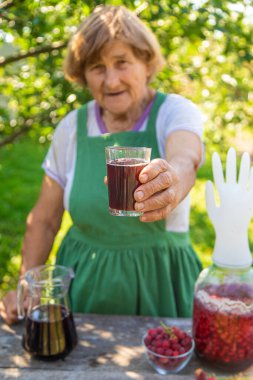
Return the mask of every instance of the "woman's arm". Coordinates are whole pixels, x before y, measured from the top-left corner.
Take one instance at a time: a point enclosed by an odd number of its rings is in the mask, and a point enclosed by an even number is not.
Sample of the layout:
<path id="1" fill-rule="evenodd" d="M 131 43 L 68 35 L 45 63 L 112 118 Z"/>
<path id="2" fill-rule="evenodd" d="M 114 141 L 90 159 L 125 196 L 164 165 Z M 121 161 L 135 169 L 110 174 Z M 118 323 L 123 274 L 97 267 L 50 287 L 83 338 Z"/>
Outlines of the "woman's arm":
<path id="1" fill-rule="evenodd" d="M 27 223 L 25 236 L 22 251 L 22 262 L 20 271 L 20 275 L 23 275 L 27 270 L 39 265 L 44 264 L 47 260 L 53 244 L 55 236 L 60 226 L 64 209 L 63 206 L 63 190 L 56 181 L 45 175 L 42 185 L 40 196 L 34 208 L 32 209 L 27 218 Z M 0 314 L 7 324 L 11 324 L 17 321 L 17 300 L 16 291 L 10 291 L 0 302 Z"/>
<path id="2" fill-rule="evenodd" d="M 142 184 L 136 191 L 134 195 L 136 200 L 135 209 L 145 213 L 139 219 L 144 222 L 151 222 L 163 219 L 180 203 L 189 192 L 195 182 L 197 169 L 201 161 L 202 151 L 202 144 L 200 138 L 192 132 L 184 131 L 177 131 L 169 135 L 166 144 L 166 160 L 162 159 L 154 159 L 141 172 L 139 179 Z"/>
<path id="3" fill-rule="evenodd" d="M 63 190 L 57 182 L 48 176 L 45 176 L 42 185 L 40 196 L 35 206 L 28 215 L 26 223 L 26 231 L 22 249 L 22 262 L 20 274 L 23 275 L 26 270 L 38 265 L 44 264 L 48 258 L 50 252 L 56 235 L 60 227 L 64 209 L 63 206 Z"/>

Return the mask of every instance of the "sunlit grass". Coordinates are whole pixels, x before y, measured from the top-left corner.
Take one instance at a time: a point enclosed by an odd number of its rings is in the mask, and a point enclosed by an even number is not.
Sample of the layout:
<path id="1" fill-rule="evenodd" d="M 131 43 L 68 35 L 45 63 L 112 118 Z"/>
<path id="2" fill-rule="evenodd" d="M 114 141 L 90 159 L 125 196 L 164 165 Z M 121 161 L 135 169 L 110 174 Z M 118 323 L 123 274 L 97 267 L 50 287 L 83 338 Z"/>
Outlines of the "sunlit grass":
<path id="1" fill-rule="evenodd" d="M 23 139 L 13 144 L 0 149 L 0 289 L 4 291 L 9 288 L 15 286 L 18 276 L 18 269 L 20 265 L 20 254 L 23 235 L 24 236 L 26 216 L 35 202 L 38 195 L 43 173 L 41 168 L 41 164 L 47 148 L 31 141 L 27 139 Z"/>

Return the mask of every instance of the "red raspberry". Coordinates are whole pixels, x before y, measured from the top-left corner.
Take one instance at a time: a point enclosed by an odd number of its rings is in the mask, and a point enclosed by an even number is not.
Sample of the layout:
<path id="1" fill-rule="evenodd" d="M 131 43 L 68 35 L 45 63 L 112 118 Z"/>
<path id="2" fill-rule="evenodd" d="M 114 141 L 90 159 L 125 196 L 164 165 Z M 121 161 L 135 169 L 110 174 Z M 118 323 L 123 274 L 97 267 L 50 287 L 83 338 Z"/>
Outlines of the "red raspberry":
<path id="1" fill-rule="evenodd" d="M 191 338 L 187 336 L 181 341 L 181 345 L 184 347 L 189 347 L 187 346 L 191 345 Z"/>
<path id="2" fill-rule="evenodd" d="M 156 340 L 155 344 L 157 348 L 158 347 L 162 347 L 163 343 L 163 341 L 161 340 Z"/>
<path id="3" fill-rule="evenodd" d="M 152 341 L 149 336 L 146 336 L 144 340 L 144 342 L 146 346 L 150 345 L 151 341 Z"/>
<path id="4" fill-rule="evenodd" d="M 179 350 L 179 354 L 181 355 L 185 353 L 186 352 L 188 351 L 184 348 L 182 347 L 180 347 Z"/>
<path id="5" fill-rule="evenodd" d="M 163 340 L 163 334 L 158 334 L 155 339 L 158 340 Z"/>
<path id="6" fill-rule="evenodd" d="M 170 344 L 168 340 L 163 340 L 162 345 L 162 347 L 166 349 L 170 347 Z"/>
<path id="7" fill-rule="evenodd" d="M 159 362 L 163 364 L 167 364 L 169 361 L 169 359 L 165 358 L 161 358 L 163 357 L 159 358 Z"/>
<path id="8" fill-rule="evenodd" d="M 158 328 L 157 326 L 156 332 L 157 330 L 157 334 L 163 334 L 164 332 L 164 331 L 163 327 L 159 326 Z"/>
<path id="9" fill-rule="evenodd" d="M 160 355 L 163 355 L 164 354 L 164 350 L 160 347 L 159 346 L 156 350 L 156 353 Z"/>
<path id="10" fill-rule="evenodd" d="M 167 349 L 165 352 L 165 356 L 172 356 L 173 351 L 171 349 Z"/>
<path id="11" fill-rule="evenodd" d="M 199 368 L 199 369 L 196 370 L 195 373 L 196 380 L 216 380 L 216 377 L 214 376 L 208 376 L 206 373 L 206 372 Z"/>
<path id="12" fill-rule="evenodd" d="M 155 337 L 156 335 L 156 329 L 149 329 L 148 331 L 148 335 L 151 337 Z"/>
<path id="13" fill-rule="evenodd" d="M 173 330 L 174 334 L 176 335 L 179 340 L 184 339 L 186 335 L 185 332 L 184 332 L 178 328 L 176 327 L 174 327 Z"/>
<path id="14" fill-rule="evenodd" d="M 173 345 L 174 343 L 178 343 L 178 338 L 175 336 L 173 336 L 170 340 L 170 341 Z"/>

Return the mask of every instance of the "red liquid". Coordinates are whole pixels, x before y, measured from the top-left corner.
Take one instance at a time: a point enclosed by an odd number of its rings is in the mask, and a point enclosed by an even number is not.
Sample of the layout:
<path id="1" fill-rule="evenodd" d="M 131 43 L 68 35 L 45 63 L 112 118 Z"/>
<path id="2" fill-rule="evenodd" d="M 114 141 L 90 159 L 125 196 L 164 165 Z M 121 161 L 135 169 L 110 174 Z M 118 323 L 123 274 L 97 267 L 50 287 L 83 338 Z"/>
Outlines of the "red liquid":
<path id="1" fill-rule="evenodd" d="M 22 342 L 23 347 L 31 354 L 40 359 L 49 360 L 54 360 L 65 357 L 77 345 L 77 336 L 72 314 L 67 311 L 62 305 L 42 305 L 32 311 L 31 315 L 27 318 L 26 323 L 25 331 Z"/>
<path id="2" fill-rule="evenodd" d="M 135 210 L 134 205 L 135 201 L 133 195 L 136 189 L 140 184 L 138 179 L 141 171 L 148 163 L 140 159 L 133 159 L 123 158 L 121 159 L 114 160 L 107 164 L 108 189 L 109 197 L 109 207 L 118 210 L 131 211 Z"/>
<path id="3" fill-rule="evenodd" d="M 194 303 L 193 324 L 193 332 L 196 346 L 195 349 L 198 356 L 213 364 L 216 367 L 230 371 L 239 371 L 244 369 L 253 363 L 253 307 L 252 288 L 246 285 L 242 285 L 230 284 L 231 285 L 209 286 L 198 291 L 195 297 Z"/>

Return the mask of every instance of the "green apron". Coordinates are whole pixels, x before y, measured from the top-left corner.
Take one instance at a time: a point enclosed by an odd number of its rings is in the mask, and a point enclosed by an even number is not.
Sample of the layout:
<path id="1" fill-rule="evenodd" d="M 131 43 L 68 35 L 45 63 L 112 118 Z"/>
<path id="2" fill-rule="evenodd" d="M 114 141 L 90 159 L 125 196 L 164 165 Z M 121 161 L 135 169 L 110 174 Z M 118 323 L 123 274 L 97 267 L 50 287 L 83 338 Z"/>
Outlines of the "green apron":
<path id="1" fill-rule="evenodd" d="M 75 173 L 70 198 L 69 209 L 73 222 L 59 249 L 56 263 L 74 268 L 75 276 L 70 288 L 70 299 L 72 311 L 78 312 L 113 314 L 163 316 L 172 317 L 191 317 L 194 286 L 195 282 L 201 269 L 201 264 L 191 246 L 188 233 L 166 232 L 164 220 L 151 223 L 143 223 L 134 217 L 118 217 L 110 215 L 108 211 L 108 197 L 107 188 L 104 184 L 104 178 L 106 174 L 105 147 L 114 145 L 125 146 L 143 146 L 152 147 L 152 158 L 160 157 L 156 137 L 156 119 L 159 108 L 165 98 L 165 94 L 157 93 L 150 113 L 146 130 L 139 132 L 131 131 L 88 137 L 86 127 L 87 109 L 85 105 L 78 110 L 77 131 L 77 151 Z"/>

